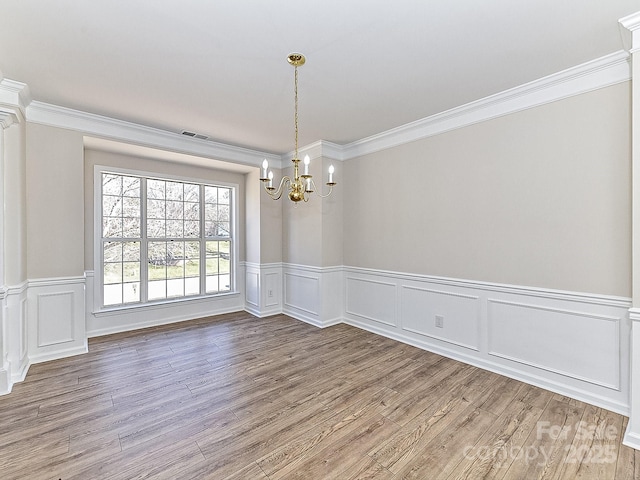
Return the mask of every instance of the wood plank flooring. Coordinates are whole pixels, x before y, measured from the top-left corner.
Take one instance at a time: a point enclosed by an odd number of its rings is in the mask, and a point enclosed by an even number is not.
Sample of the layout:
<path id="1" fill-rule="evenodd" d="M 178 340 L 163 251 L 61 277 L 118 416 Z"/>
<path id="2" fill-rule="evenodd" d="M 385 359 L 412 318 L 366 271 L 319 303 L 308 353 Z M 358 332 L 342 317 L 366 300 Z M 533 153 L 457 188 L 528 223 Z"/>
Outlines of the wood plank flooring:
<path id="1" fill-rule="evenodd" d="M 616 479 L 640 479 L 640 453 L 620 444 L 627 420 L 620 415 L 345 325 L 319 329 L 282 315 L 260 320 L 244 312 L 92 339 L 88 354 L 32 366 L 25 381 L 14 386 L 12 394 L 0 397 L 0 478 L 38 480 L 146 479 L 340 479 Z"/>

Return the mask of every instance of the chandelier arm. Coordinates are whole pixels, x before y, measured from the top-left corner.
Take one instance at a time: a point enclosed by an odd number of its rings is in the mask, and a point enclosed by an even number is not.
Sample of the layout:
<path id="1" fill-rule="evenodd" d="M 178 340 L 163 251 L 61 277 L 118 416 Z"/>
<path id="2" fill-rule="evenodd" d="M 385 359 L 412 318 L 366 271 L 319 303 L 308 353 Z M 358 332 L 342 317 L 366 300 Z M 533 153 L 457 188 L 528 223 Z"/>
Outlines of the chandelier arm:
<path id="1" fill-rule="evenodd" d="M 272 187 L 271 191 L 265 184 L 265 189 L 268 195 L 275 200 L 279 200 L 284 192 L 286 184 L 291 184 L 291 180 L 289 176 L 284 176 L 281 180 L 279 185 L 276 190 Z"/>
<path id="2" fill-rule="evenodd" d="M 333 186 L 335 184 L 328 184 L 329 188 L 329 192 L 325 195 L 323 195 L 317 191 L 317 187 L 313 179 L 311 179 L 310 182 L 313 188 L 314 193 L 316 193 L 319 197 L 324 198 L 326 198 L 330 196 L 332 192 Z"/>
<path id="3" fill-rule="evenodd" d="M 268 164 L 266 158 L 262 164 L 263 172 L 263 177 L 259 180 L 265 183 L 265 190 L 272 199 L 279 200 L 287 190 L 289 199 L 295 203 L 302 201 L 308 202 L 312 194 L 317 188 L 309 173 L 309 158 L 305 155 L 304 164 L 304 173 L 300 176 L 299 165 L 300 161 L 298 157 L 299 142 L 298 107 L 298 67 L 304 65 L 306 60 L 304 55 L 297 53 L 290 53 L 287 58 L 290 65 L 294 66 L 294 153 L 292 161 L 293 163 L 293 177 L 287 176 L 283 176 L 277 188 L 272 187 L 273 173 L 268 170 Z M 336 184 L 333 180 L 334 166 L 329 166 L 329 173 L 327 185 L 329 188 L 328 194 L 316 193 L 320 198 L 326 198 L 331 195 L 333 188 Z"/>

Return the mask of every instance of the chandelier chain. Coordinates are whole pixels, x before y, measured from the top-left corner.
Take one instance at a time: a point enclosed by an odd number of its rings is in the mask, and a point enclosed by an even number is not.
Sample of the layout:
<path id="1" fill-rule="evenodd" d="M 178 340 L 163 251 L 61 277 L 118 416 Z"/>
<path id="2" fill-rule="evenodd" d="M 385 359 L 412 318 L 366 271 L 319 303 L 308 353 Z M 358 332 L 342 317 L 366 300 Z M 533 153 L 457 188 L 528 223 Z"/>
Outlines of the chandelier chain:
<path id="1" fill-rule="evenodd" d="M 295 114 L 294 112 L 295 134 L 295 156 L 294 158 L 298 159 L 298 68 L 299 67 L 295 66 L 294 83 L 294 93 L 295 103 L 294 108 Z"/>
<path id="2" fill-rule="evenodd" d="M 298 114 L 298 67 L 305 64 L 305 56 L 299 53 L 292 53 L 287 58 L 289 64 L 295 67 L 294 76 L 294 116 L 295 138 L 295 153 L 292 160 L 293 164 L 293 176 L 286 175 L 282 177 L 277 187 L 273 185 L 273 171 L 269 171 L 268 166 L 268 161 L 265 159 L 262 164 L 262 175 L 260 179 L 264 184 L 267 194 L 275 200 L 280 199 L 283 194 L 287 190 L 289 199 L 294 202 L 294 206 L 301 201 L 308 201 L 311 194 L 315 192 L 317 188 L 311 174 L 309 172 L 309 167 L 310 159 L 307 154 L 304 159 L 303 171 L 300 175 L 300 160 L 298 156 L 299 141 Z M 329 168 L 328 182 L 325 184 L 329 187 L 329 191 L 326 195 L 316 192 L 319 197 L 324 198 L 328 197 L 331 193 L 333 188 L 336 184 L 333 179 L 334 169 L 332 165 Z"/>

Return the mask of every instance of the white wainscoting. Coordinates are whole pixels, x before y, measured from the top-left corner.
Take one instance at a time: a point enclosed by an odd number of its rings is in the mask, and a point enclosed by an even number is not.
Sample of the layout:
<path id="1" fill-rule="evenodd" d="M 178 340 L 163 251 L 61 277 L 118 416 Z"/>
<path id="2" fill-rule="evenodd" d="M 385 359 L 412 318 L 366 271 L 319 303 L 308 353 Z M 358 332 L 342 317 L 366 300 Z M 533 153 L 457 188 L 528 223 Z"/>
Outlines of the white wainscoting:
<path id="1" fill-rule="evenodd" d="M 245 275 L 245 302 L 247 310 L 251 313 L 257 316 L 260 316 L 260 309 L 261 303 L 260 299 L 261 295 L 260 266 L 256 266 L 247 264 Z"/>
<path id="2" fill-rule="evenodd" d="M 292 266 L 288 265 L 284 267 L 283 276 L 283 301 L 285 313 L 292 314 L 297 318 L 317 326 L 322 326 L 321 315 L 321 302 L 320 281 L 321 273 L 319 268 Z"/>
<path id="3" fill-rule="evenodd" d="M 403 330 L 435 339 L 474 351 L 480 351 L 481 302 L 477 295 L 470 295 L 439 288 L 435 289 L 406 285 L 402 285 L 400 289 L 401 294 L 400 311 Z M 441 325 L 436 325 L 436 318 L 440 319 Z"/>
<path id="4" fill-rule="evenodd" d="M 629 413 L 630 322 L 628 313 L 629 299 L 398 273 L 350 267 L 314 267 L 290 264 L 245 265 L 238 272 L 238 281 L 246 290 L 224 296 L 93 313 L 93 272 L 86 272 L 86 279 L 78 277 L 36 280 L 0 291 L 2 338 L 0 356 L 0 394 L 9 392 L 13 384 L 25 378 L 29 364 L 85 352 L 89 337 L 231 312 L 245 309 L 259 316 L 283 313 L 321 328 L 342 322 L 557 392 L 625 415 Z"/>
<path id="5" fill-rule="evenodd" d="M 628 317 L 630 299 L 415 275 L 350 267 L 344 267 L 345 295 L 345 323 L 551 390 L 625 415 L 629 414 L 629 347 L 630 321 Z"/>
<path id="6" fill-rule="evenodd" d="M 0 395 L 10 393 L 12 385 L 25 379 L 29 366 L 29 362 L 27 346 L 27 281 L 22 284 L 4 288 L 0 297 L 0 340 L 1 344 L 0 351 Z"/>
<path id="7" fill-rule="evenodd" d="M 319 327 L 325 327 L 342 322 L 344 298 L 343 277 L 342 267 L 314 267 L 291 264 L 283 264 L 283 312 L 288 315 Z"/>
<path id="8" fill-rule="evenodd" d="M 249 312 L 256 316 L 261 317 L 282 313 L 282 264 L 258 264 L 245 262 L 245 309 Z"/>
<path id="9" fill-rule="evenodd" d="M 535 368 L 557 373 L 614 390 L 621 390 L 620 368 L 621 341 L 620 330 L 621 318 L 615 316 L 596 314 L 578 305 L 568 304 L 566 308 L 554 308 L 538 304 L 488 299 L 488 321 L 489 355 L 512 361 Z M 515 339 L 527 339 L 516 342 Z"/>
<path id="10" fill-rule="evenodd" d="M 397 291 L 396 284 L 392 282 L 353 277 L 346 277 L 346 300 L 345 313 L 361 318 L 366 321 L 376 322 L 391 327 L 398 327 L 397 312 Z"/>
<path id="11" fill-rule="evenodd" d="M 321 269 L 321 322 L 323 327 L 342 323 L 344 316 L 345 292 L 343 267 L 325 267 Z"/>
<path id="12" fill-rule="evenodd" d="M 6 394 L 10 392 L 12 383 L 10 378 L 11 374 L 8 359 L 6 325 L 7 312 L 6 299 L 6 287 L 0 287 L 0 395 Z"/>
<path id="13" fill-rule="evenodd" d="M 629 420 L 625 433 L 623 441 L 624 444 L 635 449 L 640 450 L 640 382 L 631 380 L 631 384 L 630 403 L 631 401 Z M 640 345 L 640 309 L 632 307 L 629 311 L 629 316 L 632 326 L 630 338 L 631 350 L 631 369 L 635 380 L 640 370 L 640 349 L 634 347 Z"/>
<path id="14" fill-rule="evenodd" d="M 28 333 L 27 314 L 28 310 L 27 299 L 27 282 L 22 284 L 8 289 L 6 310 L 7 314 L 7 318 L 8 358 L 11 374 L 11 382 L 16 383 L 24 380 L 29 367 L 29 363 L 27 338 Z"/>
<path id="15" fill-rule="evenodd" d="M 87 345 L 85 323 L 85 277 L 65 277 L 57 278 L 30 280 L 27 294 L 28 304 L 28 354 L 30 363 L 37 363 L 79 354 L 87 352 Z"/>
<path id="16" fill-rule="evenodd" d="M 96 308 L 93 294 L 95 286 L 93 271 L 86 271 L 85 275 L 86 279 L 86 318 L 87 338 L 161 325 L 244 310 L 244 296 L 242 291 L 211 297 L 201 297 L 147 305 L 126 307 L 101 311 Z M 236 284 L 244 286 L 245 282 L 244 269 L 240 267 L 237 272 Z"/>

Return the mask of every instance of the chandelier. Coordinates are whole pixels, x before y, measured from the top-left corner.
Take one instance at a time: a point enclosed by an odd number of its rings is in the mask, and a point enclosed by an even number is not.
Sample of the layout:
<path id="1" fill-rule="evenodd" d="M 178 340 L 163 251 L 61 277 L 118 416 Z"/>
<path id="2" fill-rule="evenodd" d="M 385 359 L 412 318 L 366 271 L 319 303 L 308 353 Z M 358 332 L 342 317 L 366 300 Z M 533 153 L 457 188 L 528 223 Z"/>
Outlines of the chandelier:
<path id="1" fill-rule="evenodd" d="M 310 157 L 306 155 L 303 162 L 304 166 L 303 174 L 299 174 L 298 141 L 298 67 L 304 65 L 306 60 L 304 55 L 297 53 L 292 53 L 287 56 L 288 63 L 295 67 L 294 80 L 294 102 L 295 152 L 292 161 L 294 165 L 293 177 L 285 176 L 282 178 L 277 188 L 273 186 L 273 172 L 268 169 L 268 161 L 265 159 L 262 164 L 262 175 L 260 179 L 264 184 L 266 192 L 275 200 L 280 199 L 284 192 L 288 190 L 289 199 L 296 203 L 304 200 L 306 203 L 316 188 L 315 184 L 312 177 L 309 173 Z M 334 167 L 331 165 L 328 171 L 328 181 L 326 184 L 329 188 L 329 192 L 325 195 L 317 193 L 317 195 L 323 198 L 327 197 L 331 194 L 333 186 L 337 184 L 333 180 Z"/>

